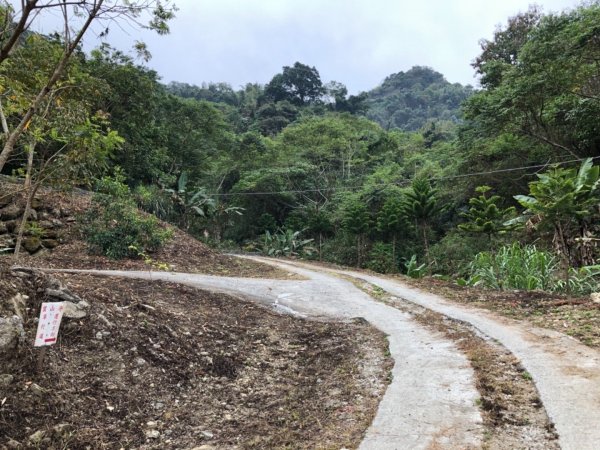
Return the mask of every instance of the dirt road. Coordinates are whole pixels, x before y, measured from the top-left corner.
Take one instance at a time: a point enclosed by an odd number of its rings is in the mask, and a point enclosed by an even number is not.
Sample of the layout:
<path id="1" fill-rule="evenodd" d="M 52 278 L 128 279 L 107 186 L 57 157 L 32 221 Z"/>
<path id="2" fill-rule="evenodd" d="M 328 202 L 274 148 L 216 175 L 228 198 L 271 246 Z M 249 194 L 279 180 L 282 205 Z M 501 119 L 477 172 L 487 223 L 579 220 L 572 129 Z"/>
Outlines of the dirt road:
<path id="1" fill-rule="evenodd" d="M 484 334 L 498 341 L 516 355 L 534 379 L 544 405 L 557 430 L 561 448 L 578 450 L 597 449 L 600 438 L 600 354 L 561 334 L 547 330 L 533 329 L 486 312 L 452 304 L 439 297 L 410 288 L 394 280 L 347 271 L 336 271 L 306 264 L 277 262 L 263 258 L 253 258 L 305 276 L 306 280 L 274 280 L 231 278 L 179 273 L 102 271 L 97 273 L 102 274 L 178 282 L 202 288 L 246 297 L 270 306 L 282 312 L 313 318 L 323 317 L 343 319 L 362 317 L 389 335 L 391 357 L 396 361 L 393 371 L 393 380 L 380 404 L 378 412 L 360 448 L 367 449 L 479 448 L 483 441 L 482 419 L 477 405 L 478 393 L 474 386 L 473 372 L 468 361 L 452 342 L 440 334 L 428 330 L 411 319 L 409 315 L 393 307 L 377 302 L 349 282 L 335 275 L 340 274 L 366 280 L 397 296 L 399 301 L 413 302 L 452 318 L 470 323 Z"/>

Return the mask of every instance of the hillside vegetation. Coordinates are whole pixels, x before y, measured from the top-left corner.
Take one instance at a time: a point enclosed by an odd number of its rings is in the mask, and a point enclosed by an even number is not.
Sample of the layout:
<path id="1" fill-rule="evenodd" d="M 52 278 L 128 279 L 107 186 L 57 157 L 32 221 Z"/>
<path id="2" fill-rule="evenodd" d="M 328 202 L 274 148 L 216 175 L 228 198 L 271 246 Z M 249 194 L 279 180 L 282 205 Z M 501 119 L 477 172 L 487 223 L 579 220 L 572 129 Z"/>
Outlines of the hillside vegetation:
<path id="1" fill-rule="evenodd" d="M 392 75 L 373 91 L 352 96 L 341 82 L 322 80 L 318 69 L 299 62 L 283 67 L 266 85 L 248 84 L 237 90 L 222 82 L 197 86 L 181 83 L 161 84 L 158 75 L 119 50 L 104 45 L 88 54 L 74 52 L 46 96 L 38 100 L 63 50 L 60 40 L 31 33 L 18 42 L 11 57 L 0 62 L 0 73 L 7 93 L 2 103 L 7 129 L 21 130 L 6 161 L 0 167 L 3 174 L 28 175 L 24 197 L 31 197 L 42 183 L 60 187 L 85 186 L 100 190 L 98 201 L 110 204 L 136 205 L 215 247 L 319 259 L 386 272 L 404 271 L 412 276 L 439 274 L 462 283 L 500 289 L 542 289 L 583 294 L 597 289 L 598 177 L 600 93 L 598 79 L 600 5 L 593 3 L 566 12 L 543 15 L 536 7 L 509 19 L 482 48 L 473 66 L 482 86 L 480 91 L 446 82 L 441 74 L 422 66 Z M 148 236 L 148 248 L 110 249 L 112 256 L 137 256 L 166 242 L 162 236 Z M 95 226 L 88 227 L 88 243 L 118 235 Z M 152 229 L 151 223 L 129 216 L 137 229 Z M 117 218 L 107 216 L 103 226 L 117 222 Z"/>
<path id="2" fill-rule="evenodd" d="M 398 72 L 387 77 L 380 86 L 368 92 L 367 109 L 366 117 L 377 122 L 385 129 L 397 128 L 406 131 L 417 131 L 433 121 L 449 121 L 458 124 L 462 118 L 461 105 L 473 92 L 472 86 L 464 86 L 458 83 L 451 84 L 439 73 L 427 67 L 414 67 L 406 72 Z"/>

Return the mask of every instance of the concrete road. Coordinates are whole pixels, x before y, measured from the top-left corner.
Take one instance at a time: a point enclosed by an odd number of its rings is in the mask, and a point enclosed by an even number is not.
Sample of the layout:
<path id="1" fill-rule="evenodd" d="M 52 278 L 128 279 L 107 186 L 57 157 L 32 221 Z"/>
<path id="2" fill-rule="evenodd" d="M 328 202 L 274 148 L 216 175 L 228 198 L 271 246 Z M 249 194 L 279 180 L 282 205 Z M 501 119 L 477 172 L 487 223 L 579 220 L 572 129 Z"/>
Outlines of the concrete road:
<path id="1" fill-rule="evenodd" d="M 393 379 L 380 403 L 375 419 L 368 430 L 360 448 L 369 450 L 416 449 L 459 449 L 480 448 L 483 435 L 482 420 L 476 402 L 479 396 L 474 384 L 473 372 L 466 357 L 446 338 L 423 328 L 402 311 L 375 301 L 352 284 L 333 275 L 296 267 L 288 268 L 305 276 L 307 280 L 271 280 L 217 277 L 193 274 L 158 272 L 88 271 L 81 272 L 177 282 L 208 290 L 242 296 L 269 306 L 278 311 L 303 317 L 337 319 L 364 318 L 389 336 L 389 350 L 395 362 L 392 372 Z"/>

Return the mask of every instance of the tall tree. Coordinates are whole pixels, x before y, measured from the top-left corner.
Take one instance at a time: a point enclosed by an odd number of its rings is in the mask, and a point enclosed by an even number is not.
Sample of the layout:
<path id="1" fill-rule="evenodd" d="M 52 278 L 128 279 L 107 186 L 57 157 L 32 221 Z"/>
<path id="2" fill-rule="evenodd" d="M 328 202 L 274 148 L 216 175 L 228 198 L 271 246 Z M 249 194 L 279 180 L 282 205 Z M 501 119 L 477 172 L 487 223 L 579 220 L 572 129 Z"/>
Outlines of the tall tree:
<path id="1" fill-rule="evenodd" d="M 325 92 L 319 73 L 315 67 L 311 67 L 297 61 L 292 67 L 284 66 L 282 73 L 275 75 L 265 88 L 265 95 L 270 98 L 275 102 L 285 100 L 297 105 L 302 106 L 315 103 Z"/>
<path id="2" fill-rule="evenodd" d="M 437 192 L 431 185 L 430 181 L 426 177 L 420 176 L 413 180 L 410 191 L 406 192 L 403 202 L 403 208 L 405 217 L 409 220 L 414 222 L 422 240 L 425 256 L 430 269 L 431 263 L 429 249 L 429 233 L 432 221 L 438 215 L 442 208 L 438 203 L 436 196 Z"/>

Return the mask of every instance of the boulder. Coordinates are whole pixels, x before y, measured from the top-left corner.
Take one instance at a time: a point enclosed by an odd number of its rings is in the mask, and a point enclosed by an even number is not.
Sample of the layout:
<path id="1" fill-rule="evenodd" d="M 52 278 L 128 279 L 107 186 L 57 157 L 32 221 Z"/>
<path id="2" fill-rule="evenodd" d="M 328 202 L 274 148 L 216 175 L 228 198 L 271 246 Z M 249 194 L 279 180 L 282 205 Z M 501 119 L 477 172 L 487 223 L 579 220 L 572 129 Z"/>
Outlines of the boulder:
<path id="1" fill-rule="evenodd" d="M 42 241 L 41 242 L 43 247 L 49 249 L 53 249 L 59 245 L 59 242 L 55 239 L 42 239 Z"/>
<path id="2" fill-rule="evenodd" d="M 2 208 L 8 205 L 13 202 L 13 195 L 9 194 L 0 194 L 0 208 Z"/>
<path id="3" fill-rule="evenodd" d="M 17 315 L 10 317 L 0 317 L 0 355 L 3 354 L 9 353 L 15 350 L 19 342 L 24 336 L 23 322 Z"/>
<path id="4" fill-rule="evenodd" d="M 12 305 L 14 312 L 21 320 L 21 321 L 25 321 L 25 317 L 27 305 L 27 301 L 29 297 L 20 293 L 19 293 L 11 298 L 10 302 Z"/>
<path id="5" fill-rule="evenodd" d="M 0 219 L 5 221 L 9 220 L 13 220 L 21 217 L 24 211 L 24 208 L 14 203 L 13 203 L 6 206 L 0 210 Z"/>
<path id="6" fill-rule="evenodd" d="M 63 317 L 74 319 L 80 319 L 86 317 L 88 313 L 90 306 L 87 302 L 83 301 L 77 302 L 79 303 L 74 303 L 70 301 L 65 301 L 64 306 Z"/>
<path id="7" fill-rule="evenodd" d="M 5 221 L 4 224 L 6 227 L 8 232 L 12 232 L 11 233 L 18 229 L 18 224 L 17 220 L 8 220 L 10 221 Z"/>
<path id="8" fill-rule="evenodd" d="M 596 292 L 598 293 L 594 293 L 590 294 L 590 299 L 595 303 L 600 304 L 600 292 Z"/>
<path id="9" fill-rule="evenodd" d="M 32 254 L 34 253 L 41 248 L 42 244 L 42 242 L 40 238 L 36 236 L 31 236 L 26 238 L 23 242 L 23 247 L 28 253 Z"/>

